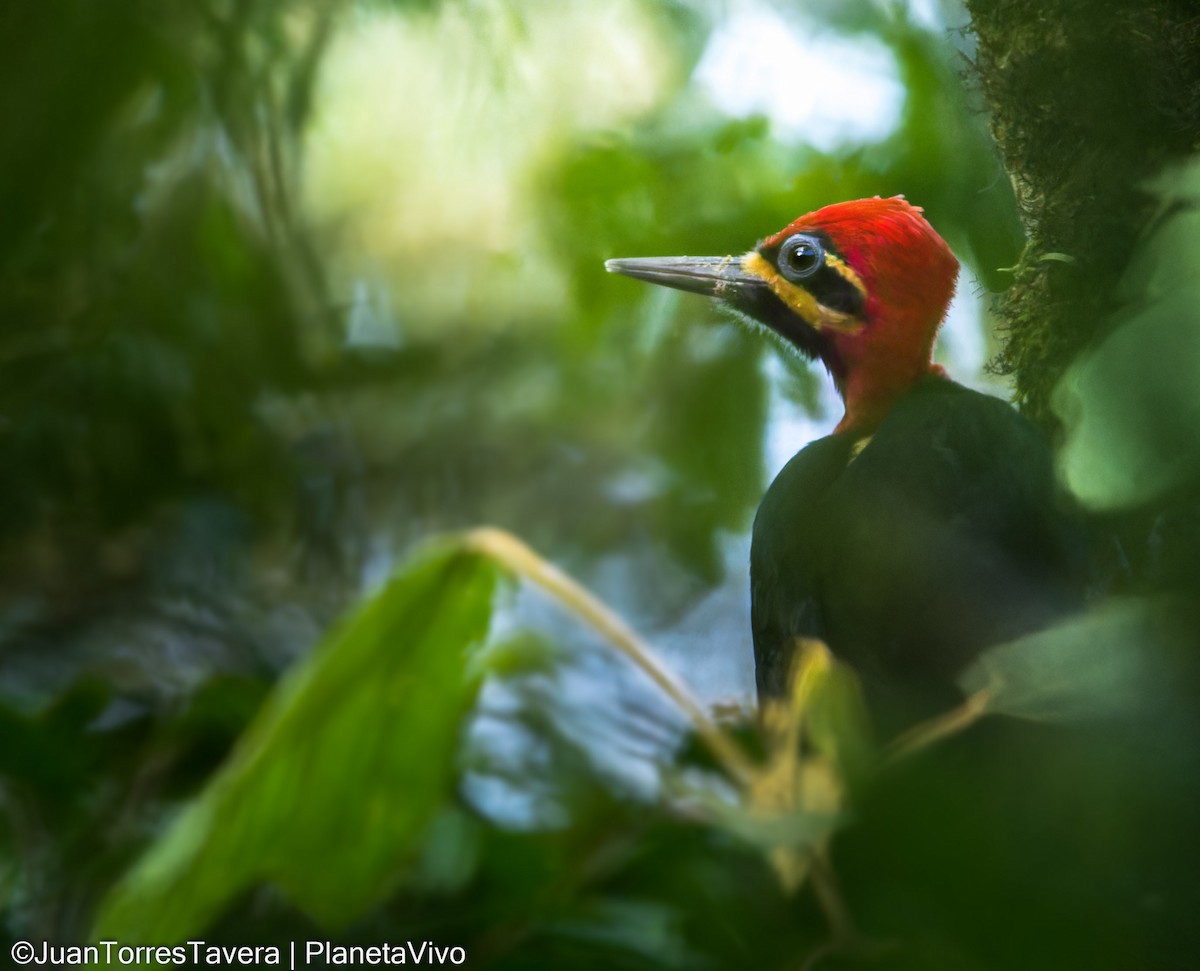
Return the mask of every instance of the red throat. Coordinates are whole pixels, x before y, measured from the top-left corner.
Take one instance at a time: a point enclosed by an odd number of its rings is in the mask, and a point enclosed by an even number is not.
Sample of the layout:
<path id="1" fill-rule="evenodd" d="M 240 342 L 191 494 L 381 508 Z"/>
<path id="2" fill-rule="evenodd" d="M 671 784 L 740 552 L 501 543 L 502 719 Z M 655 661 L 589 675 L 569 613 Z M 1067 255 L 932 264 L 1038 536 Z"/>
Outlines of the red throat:
<path id="1" fill-rule="evenodd" d="M 922 210 L 900 197 L 884 199 L 876 197 L 831 205 L 802 217 L 777 235 L 781 239 L 801 231 L 823 232 L 861 280 L 867 292 L 863 329 L 853 333 L 830 333 L 830 352 L 825 358 L 845 403 L 845 414 L 835 430 L 869 434 L 883 419 L 894 403 L 925 375 L 945 373 L 931 361 L 934 342 L 954 292 L 959 263 L 946 244 L 922 215 Z"/>

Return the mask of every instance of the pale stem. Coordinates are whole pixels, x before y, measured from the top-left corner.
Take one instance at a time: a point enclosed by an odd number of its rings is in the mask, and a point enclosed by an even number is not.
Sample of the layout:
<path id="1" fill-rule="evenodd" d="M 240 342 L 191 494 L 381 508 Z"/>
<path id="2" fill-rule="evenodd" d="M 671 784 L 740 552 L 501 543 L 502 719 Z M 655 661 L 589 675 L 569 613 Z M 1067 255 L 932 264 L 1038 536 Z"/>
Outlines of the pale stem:
<path id="1" fill-rule="evenodd" d="M 614 612 L 568 575 L 541 557 L 527 545 L 511 534 L 495 528 L 485 527 L 464 533 L 463 540 L 467 547 L 490 557 L 514 573 L 535 583 L 585 621 L 644 672 L 692 722 L 698 736 L 730 776 L 744 787 L 749 785 L 756 773 L 745 753 L 711 718 L 705 708 L 644 641 Z"/>

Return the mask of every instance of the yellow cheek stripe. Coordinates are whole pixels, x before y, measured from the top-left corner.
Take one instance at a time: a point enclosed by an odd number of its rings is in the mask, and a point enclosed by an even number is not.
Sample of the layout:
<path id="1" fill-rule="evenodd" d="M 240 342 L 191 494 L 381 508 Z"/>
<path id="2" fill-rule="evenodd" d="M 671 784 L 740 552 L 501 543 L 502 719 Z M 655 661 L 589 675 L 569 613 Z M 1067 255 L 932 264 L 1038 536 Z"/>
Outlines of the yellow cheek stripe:
<path id="1" fill-rule="evenodd" d="M 826 252 L 825 257 L 825 263 L 859 291 L 865 300 L 867 294 L 866 288 L 858 274 L 852 268 L 836 255 Z"/>
<path id="2" fill-rule="evenodd" d="M 778 298 L 809 325 L 819 330 L 827 329 L 849 334 L 856 333 L 862 329 L 864 323 L 855 316 L 823 306 L 807 290 L 784 279 L 771 264 L 756 251 L 752 251 L 742 256 L 741 267 L 743 271 L 764 281 Z M 839 260 L 827 254 L 826 259 L 840 273 L 861 289 L 861 284 L 852 270 Z"/>

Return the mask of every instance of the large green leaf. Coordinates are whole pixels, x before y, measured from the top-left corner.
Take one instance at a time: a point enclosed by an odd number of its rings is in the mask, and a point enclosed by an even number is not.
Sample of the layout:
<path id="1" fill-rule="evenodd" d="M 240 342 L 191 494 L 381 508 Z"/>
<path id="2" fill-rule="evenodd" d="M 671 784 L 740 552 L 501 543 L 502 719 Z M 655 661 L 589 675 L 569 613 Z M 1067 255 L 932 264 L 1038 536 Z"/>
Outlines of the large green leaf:
<path id="1" fill-rule="evenodd" d="M 359 916 L 389 890 L 452 784 L 460 723 L 479 686 L 478 666 L 469 663 L 487 632 L 498 568 L 477 554 L 440 547 L 411 563 L 283 681 L 219 774 L 109 894 L 94 929 L 99 938 L 176 941 L 200 932 L 234 896 L 256 882 L 269 881 L 320 923 L 337 926 Z"/>
<path id="2" fill-rule="evenodd" d="M 1054 406 L 1068 433 L 1059 459 L 1063 478 L 1078 498 L 1092 508 L 1104 511 L 1127 509 L 1151 503 L 1200 480 L 1200 451 L 1194 446 L 1200 436 L 1200 399 L 1195 378 L 1200 371 L 1200 290 L 1196 268 L 1200 262 L 1200 163 L 1194 162 L 1182 170 L 1163 175 L 1150 188 L 1161 194 L 1167 215 L 1140 248 L 1122 280 L 1118 294 L 1124 305 L 1109 336 L 1070 366 L 1055 392 Z"/>
<path id="3" fill-rule="evenodd" d="M 1050 627 L 985 651 L 959 679 L 965 692 L 988 691 L 987 711 L 1046 721 L 1073 722 L 1136 715 L 1162 704 L 1167 681 L 1162 654 L 1178 640 L 1179 630 L 1173 625 L 1170 602 L 1139 598 L 1110 600 Z"/>

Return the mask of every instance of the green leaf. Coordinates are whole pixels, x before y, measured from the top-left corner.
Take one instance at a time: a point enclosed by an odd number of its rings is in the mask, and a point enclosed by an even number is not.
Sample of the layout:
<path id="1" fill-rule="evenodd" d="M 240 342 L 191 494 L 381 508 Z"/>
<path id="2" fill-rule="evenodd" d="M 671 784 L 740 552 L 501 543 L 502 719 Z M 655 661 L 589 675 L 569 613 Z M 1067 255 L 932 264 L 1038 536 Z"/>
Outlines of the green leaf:
<path id="1" fill-rule="evenodd" d="M 1145 599 L 1114 599 L 1049 628 L 985 651 L 960 679 L 960 685 L 969 694 L 982 689 L 989 693 L 987 711 L 1040 720 L 1062 722 L 1133 715 L 1161 702 L 1164 682 L 1160 650 L 1174 640 L 1167 604 Z"/>
<path id="2" fill-rule="evenodd" d="M 1104 511 L 1126 509 L 1148 504 L 1196 481 L 1200 473 L 1200 456 L 1194 446 L 1200 435 L 1200 402 L 1195 377 L 1200 371 L 1200 328 L 1196 310 L 1200 289 L 1193 285 L 1152 303 L 1130 316 L 1101 345 L 1072 364 L 1057 388 L 1052 403 L 1067 427 L 1067 437 L 1059 458 L 1063 478 L 1078 498 L 1093 509 Z M 1191 252 L 1200 253 L 1200 244 Z"/>
<path id="3" fill-rule="evenodd" d="M 877 752 L 869 714 L 857 674 L 847 665 L 832 659 L 812 688 L 807 711 L 808 738 L 817 753 L 829 759 L 844 780 L 859 783 L 866 778 L 876 761 Z"/>
<path id="4" fill-rule="evenodd" d="M 105 899 L 94 930 L 98 938 L 175 942 L 199 933 L 238 894 L 258 881 L 269 881 L 321 924 L 337 927 L 359 916 L 384 896 L 419 850 L 418 843 L 452 787 L 460 723 L 477 691 L 480 673 L 468 674 L 469 660 L 487 633 L 498 570 L 487 558 L 442 546 L 416 559 L 342 626 L 280 684 L 221 771 Z"/>
<path id="5" fill-rule="evenodd" d="M 1195 377 L 1200 371 L 1200 288 L 1195 270 L 1200 259 L 1200 209 L 1195 208 L 1196 190 L 1200 183 L 1200 164 L 1194 163 L 1183 170 L 1160 177 L 1153 187 L 1168 202 L 1193 204 L 1172 212 L 1138 251 L 1122 279 L 1118 293 L 1126 307 L 1114 319 L 1118 326 L 1097 346 L 1077 359 L 1064 375 L 1054 393 L 1053 406 L 1067 431 L 1059 462 L 1064 480 L 1081 501 L 1099 511 L 1119 510 L 1149 504 L 1200 480 L 1200 452 L 1194 446 L 1200 438 L 1200 395 Z"/>

